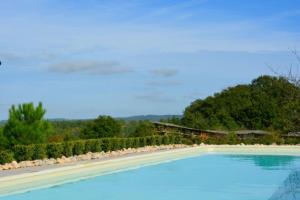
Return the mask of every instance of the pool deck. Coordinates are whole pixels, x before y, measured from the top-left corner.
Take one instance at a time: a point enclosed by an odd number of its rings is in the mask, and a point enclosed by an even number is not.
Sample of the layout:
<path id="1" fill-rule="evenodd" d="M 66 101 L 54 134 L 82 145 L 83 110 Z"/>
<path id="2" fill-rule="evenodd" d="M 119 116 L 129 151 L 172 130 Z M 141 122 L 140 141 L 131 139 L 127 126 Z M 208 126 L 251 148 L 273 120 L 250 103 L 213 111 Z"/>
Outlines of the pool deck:
<path id="1" fill-rule="evenodd" d="M 300 146 L 254 145 L 201 145 L 199 146 L 153 152 L 135 153 L 117 157 L 86 161 L 78 162 L 70 164 L 35 167 L 4 171 L 0 171 L 0 196 L 29 191 L 35 189 L 50 187 L 56 185 L 77 181 L 79 180 L 125 170 L 127 170 L 174 160 L 203 155 L 211 153 L 222 154 L 235 154 L 258 155 L 277 155 L 300 156 Z"/>

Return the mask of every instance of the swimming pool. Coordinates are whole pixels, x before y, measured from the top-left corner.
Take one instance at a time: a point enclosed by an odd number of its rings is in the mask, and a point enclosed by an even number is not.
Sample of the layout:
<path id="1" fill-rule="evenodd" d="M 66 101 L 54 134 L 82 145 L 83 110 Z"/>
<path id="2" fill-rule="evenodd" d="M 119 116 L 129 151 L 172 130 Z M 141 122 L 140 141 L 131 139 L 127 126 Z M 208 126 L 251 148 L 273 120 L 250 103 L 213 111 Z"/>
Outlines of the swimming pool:
<path id="1" fill-rule="evenodd" d="M 191 199 L 216 200 L 291 200 L 300 199 L 300 158 L 293 156 L 273 156 L 251 155 L 223 155 L 211 154 L 164 163 L 97 177 L 44 189 L 34 190 L 30 192 L 8 196 L 0 198 L 2 200 L 57 200 L 61 199 L 80 200 L 97 200 L 101 199 L 114 200 L 119 199 L 142 200 Z"/>

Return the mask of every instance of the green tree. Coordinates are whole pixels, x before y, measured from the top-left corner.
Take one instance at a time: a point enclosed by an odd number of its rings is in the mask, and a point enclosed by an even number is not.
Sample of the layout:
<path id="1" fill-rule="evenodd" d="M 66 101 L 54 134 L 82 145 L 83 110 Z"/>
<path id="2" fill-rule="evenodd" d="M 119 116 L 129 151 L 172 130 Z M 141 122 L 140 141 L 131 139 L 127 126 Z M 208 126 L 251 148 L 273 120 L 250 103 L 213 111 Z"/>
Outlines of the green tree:
<path id="1" fill-rule="evenodd" d="M 121 123 L 118 121 L 109 116 L 99 116 L 98 118 L 88 123 L 84 129 L 82 131 L 80 135 L 81 138 L 88 139 L 96 138 L 111 137 L 116 137 L 121 136 Z"/>
<path id="2" fill-rule="evenodd" d="M 152 123 L 148 121 L 139 121 L 135 129 L 132 133 L 129 134 L 129 137 L 140 137 L 151 136 L 155 134 L 155 129 Z"/>
<path id="3" fill-rule="evenodd" d="M 300 131 L 300 88 L 289 82 L 286 78 L 267 76 L 262 76 L 253 80 L 251 84 L 237 86 L 228 88 L 205 99 L 198 99 L 185 109 L 184 115 L 182 121 L 184 125 L 202 129 L 221 129 L 225 130 L 248 129 L 269 129 L 278 130 L 282 132 L 295 131 Z"/>
<path id="4" fill-rule="evenodd" d="M 43 143 L 47 141 L 47 138 L 51 131 L 51 126 L 48 121 L 44 120 L 43 118 L 46 112 L 43 108 L 42 103 L 39 103 L 37 107 L 34 107 L 33 103 L 23 103 L 25 104 L 18 105 L 18 107 L 14 106 L 14 105 L 10 108 L 9 113 L 9 117 L 8 121 L 4 127 L 3 134 L 8 140 L 10 145 L 23 144 L 25 145 L 37 143 Z"/>

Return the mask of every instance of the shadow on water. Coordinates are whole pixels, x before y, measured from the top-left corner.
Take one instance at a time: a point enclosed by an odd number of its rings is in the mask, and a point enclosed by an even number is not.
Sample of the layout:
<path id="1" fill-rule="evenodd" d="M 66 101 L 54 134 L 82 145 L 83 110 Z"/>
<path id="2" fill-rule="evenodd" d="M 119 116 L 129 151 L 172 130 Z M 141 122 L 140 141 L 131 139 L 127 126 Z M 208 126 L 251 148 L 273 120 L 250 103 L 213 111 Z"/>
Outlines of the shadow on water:
<path id="1" fill-rule="evenodd" d="M 269 200 L 299 200 L 300 198 L 300 170 L 295 170 L 291 172 L 287 178 L 283 183 L 283 185 L 279 187 L 277 191 L 273 194 Z"/>
<path id="2" fill-rule="evenodd" d="M 291 165 L 297 158 L 293 156 L 273 156 L 269 155 L 265 156 L 257 155 L 229 155 L 228 157 L 235 159 L 237 159 L 240 161 L 250 161 L 254 162 L 255 165 L 261 167 L 266 170 L 271 170 Z"/>

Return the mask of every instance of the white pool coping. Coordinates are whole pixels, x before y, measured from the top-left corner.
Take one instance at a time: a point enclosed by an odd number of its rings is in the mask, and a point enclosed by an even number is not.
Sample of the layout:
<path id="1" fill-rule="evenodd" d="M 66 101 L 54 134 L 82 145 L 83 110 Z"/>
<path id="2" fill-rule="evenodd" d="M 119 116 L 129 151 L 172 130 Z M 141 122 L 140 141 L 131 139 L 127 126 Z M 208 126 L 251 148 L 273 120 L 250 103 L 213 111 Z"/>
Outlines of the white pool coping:
<path id="1" fill-rule="evenodd" d="M 40 171 L 8 176 L 0 178 L 0 196 L 4 196 L 19 193 L 30 191 L 36 189 L 45 188 L 53 186 L 76 181 L 105 174 L 108 174 L 154 164 L 196 156 L 204 155 L 208 153 L 227 154 L 237 154 L 260 155 L 277 155 L 300 156 L 300 146 L 285 146 L 247 145 L 243 146 L 239 145 L 204 145 L 202 146 L 192 147 L 170 150 L 162 152 L 153 152 L 140 155 L 135 155 L 128 157 L 122 157 L 114 158 L 97 162 L 93 162 L 81 164 L 76 164 L 69 166 L 64 166 L 53 169 L 49 169 Z"/>

